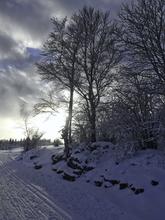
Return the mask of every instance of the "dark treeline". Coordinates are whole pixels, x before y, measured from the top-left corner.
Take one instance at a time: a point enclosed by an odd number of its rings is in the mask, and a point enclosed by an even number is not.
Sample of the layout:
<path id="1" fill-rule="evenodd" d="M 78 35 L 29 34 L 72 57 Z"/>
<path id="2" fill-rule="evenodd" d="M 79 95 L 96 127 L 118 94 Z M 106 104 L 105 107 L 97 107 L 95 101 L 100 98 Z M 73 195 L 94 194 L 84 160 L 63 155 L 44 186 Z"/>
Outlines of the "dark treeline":
<path id="1" fill-rule="evenodd" d="M 0 150 L 4 150 L 13 149 L 19 147 L 21 147 L 25 149 L 27 146 L 27 138 L 19 140 L 15 139 L 8 139 L 10 140 L 4 139 L 0 140 Z M 53 144 L 51 141 L 51 140 L 44 139 L 40 139 L 39 141 L 38 139 L 37 146 L 41 146 Z M 35 148 L 34 143 L 34 141 L 29 139 L 29 146 L 33 146 L 31 147 L 32 149 L 34 145 Z"/>
<path id="2" fill-rule="evenodd" d="M 23 142 L 23 140 L 9 139 L 10 140 L 5 139 L 1 139 L 0 142 L 0 148 L 1 150 L 10 149 L 17 147 L 22 146 Z"/>
<path id="3" fill-rule="evenodd" d="M 85 7 L 76 13 L 69 19 L 65 18 L 60 20 L 56 18 L 52 19 L 53 29 L 43 47 L 42 56 L 41 60 L 37 65 L 39 74 L 43 80 L 54 84 L 54 90 L 67 91 L 68 97 L 68 115 L 62 135 L 65 143 L 65 148 L 66 158 L 69 154 L 69 147 L 74 142 L 82 142 L 86 141 L 93 142 L 100 140 L 111 141 L 114 143 L 123 143 L 123 147 L 128 146 L 135 150 L 147 148 L 158 148 L 163 140 L 163 133 L 165 125 L 164 115 L 165 105 L 165 0 L 138 0 L 131 4 L 122 4 L 119 15 L 114 21 L 108 12 L 103 12 L 90 7 Z M 40 111 L 51 106 L 47 99 L 44 105 L 43 103 L 37 105 Z"/>

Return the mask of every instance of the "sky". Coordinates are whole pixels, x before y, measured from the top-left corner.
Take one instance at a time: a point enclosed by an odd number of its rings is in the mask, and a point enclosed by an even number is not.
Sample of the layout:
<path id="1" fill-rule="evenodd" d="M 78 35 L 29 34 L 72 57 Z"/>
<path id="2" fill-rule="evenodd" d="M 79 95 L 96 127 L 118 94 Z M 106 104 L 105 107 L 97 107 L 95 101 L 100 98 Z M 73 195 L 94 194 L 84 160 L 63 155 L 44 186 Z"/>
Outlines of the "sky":
<path id="1" fill-rule="evenodd" d="M 110 10 L 113 16 L 115 16 L 119 9 L 122 0 L 44 0 L 0 0 L 0 139 L 9 138 L 17 138 L 19 139 L 24 137 L 24 129 L 23 120 L 20 114 L 20 110 L 23 103 L 26 104 L 27 108 L 31 108 L 34 104 L 37 101 L 41 98 L 45 85 L 40 80 L 36 68 L 34 64 L 40 59 L 40 52 L 43 44 L 46 40 L 51 29 L 50 17 L 56 17 L 61 18 L 67 16 L 69 16 L 85 5 L 89 5 L 89 1 L 91 6 L 104 10 Z M 53 139 L 59 136 L 58 130 L 59 132 L 64 124 L 65 113 L 61 108 L 55 117 L 39 116 L 34 119 L 32 123 L 35 122 L 35 126 L 40 128 L 45 133 L 45 137 Z"/>

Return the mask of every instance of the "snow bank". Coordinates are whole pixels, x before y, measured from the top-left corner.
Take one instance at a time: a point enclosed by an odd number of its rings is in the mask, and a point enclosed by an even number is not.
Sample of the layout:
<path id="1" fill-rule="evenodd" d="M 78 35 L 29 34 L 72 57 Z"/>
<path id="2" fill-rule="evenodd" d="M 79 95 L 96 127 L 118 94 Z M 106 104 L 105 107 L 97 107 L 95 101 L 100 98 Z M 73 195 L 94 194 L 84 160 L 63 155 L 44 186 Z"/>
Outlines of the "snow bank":
<path id="1" fill-rule="evenodd" d="M 81 145 L 75 148 L 74 149 L 68 161 L 61 160 L 53 165 L 52 162 L 52 155 L 61 155 L 63 151 L 63 148 L 45 147 L 29 152 L 25 154 L 22 161 L 18 161 L 17 164 L 21 163 L 30 168 L 30 172 L 26 171 L 34 185 L 38 185 L 54 198 L 59 205 L 69 212 L 73 219 L 85 220 L 98 220 L 102 219 L 121 220 L 144 220 L 148 219 L 153 220 L 157 219 L 161 220 L 165 219 L 164 203 L 165 197 L 165 156 L 163 152 L 156 150 L 147 150 L 139 152 L 130 158 L 120 161 L 116 160 L 116 147 L 110 143 L 101 142 L 89 146 Z M 43 165 L 38 171 L 33 168 L 35 164 Z M 63 178 L 70 174 L 71 179 Z M 85 170 L 85 167 L 90 167 L 93 169 Z M 71 159 L 72 163 L 68 163 Z M 82 168 L 82 172 L 78 173 L 79 172 Z"/>

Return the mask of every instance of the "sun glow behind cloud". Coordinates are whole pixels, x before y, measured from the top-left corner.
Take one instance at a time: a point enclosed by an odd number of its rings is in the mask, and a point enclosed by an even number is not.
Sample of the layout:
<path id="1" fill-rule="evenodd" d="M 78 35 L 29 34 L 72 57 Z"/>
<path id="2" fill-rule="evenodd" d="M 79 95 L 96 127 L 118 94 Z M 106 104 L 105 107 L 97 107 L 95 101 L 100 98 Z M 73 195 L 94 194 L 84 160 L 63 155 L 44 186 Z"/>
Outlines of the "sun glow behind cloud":
<path id="1" fill-rule="evenodd" d="M 59 111 L 54 116 L 47 114 L 37 116 L 32 120 L 34 120 L 32 124 L 42 132 L 44 133 L 44 138 L 52 139 L 52 140 L 56 138 L 61 138 L 61 131 L 65 124 L 66 114 L 65 110 L 61 108 L 61 109 L 57 110 Z"/>
<path id="2" fill-rule="evenodd" d="M 44 133 L 43 139 L 44 138 L 53 140 L 57 138 L 61 138 L 61 131 L 65 124 L 66 113 L 64 109 L 59 109 L 59 111 L 53 116 L 51 116 L 47 114 L 42 115 L 42 114 L 37 116 L 33 118 L 29 121 L 29 127 L 32 127 L 39 130 L 39 131 Z M 21 139 L 25 138 L 24 132 L 25 130 L 25 128 L 23 120 L 18 119 L 4 118 L 5 119 L 2 118 L 0 119 L 1 123 L 0 129 L 1 139 L 8 139 L 12 138 L 17 139 Z"/>

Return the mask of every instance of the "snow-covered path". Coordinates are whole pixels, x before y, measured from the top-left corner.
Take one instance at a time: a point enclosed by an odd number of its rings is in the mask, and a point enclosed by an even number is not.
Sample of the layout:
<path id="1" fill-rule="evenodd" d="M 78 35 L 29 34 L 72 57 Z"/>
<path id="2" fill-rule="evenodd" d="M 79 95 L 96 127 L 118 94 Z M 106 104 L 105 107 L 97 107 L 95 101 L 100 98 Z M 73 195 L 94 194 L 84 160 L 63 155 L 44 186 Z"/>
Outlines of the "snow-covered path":
<path id="1" fill-rule="evenodd" d="M 12 161 L 13 153 L 5 151 L 3 153 L 1 150 L 0 155 L 0 220 L 53 220 L 72 219 L 69 215 L 54 204 L 49 195 L 48 195 L 32 184 L 29 184 L 19 177 L 17 175 L 15 172 L 14 167 L 12 167 Z"/>

